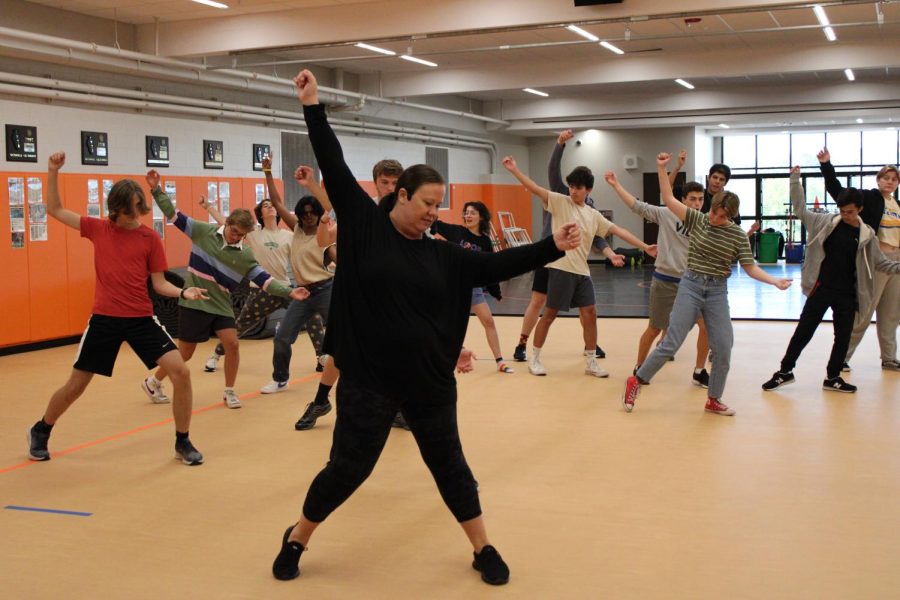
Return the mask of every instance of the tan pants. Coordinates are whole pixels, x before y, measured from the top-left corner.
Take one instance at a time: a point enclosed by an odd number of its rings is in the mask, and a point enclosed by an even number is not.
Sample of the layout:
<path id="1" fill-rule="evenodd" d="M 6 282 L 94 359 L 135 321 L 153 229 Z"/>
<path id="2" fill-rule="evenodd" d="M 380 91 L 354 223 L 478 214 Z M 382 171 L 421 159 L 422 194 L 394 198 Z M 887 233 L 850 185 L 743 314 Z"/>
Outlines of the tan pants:
<path id="1" fill-rule="evenodd" d="M 897 361 L 897 340 L 896 333 L 897 327 L 900 322 L 900 275 L 892 275 L 876 270 L 874 277 L 873 302 L 867 314 L 858 313 L 854 325 L 846 360 L 849 361 L 869 326 L 874 312 L 876 314 L 876 326 L 882 361 Z M 885 255 L 891 260 L 900 261 L 900 250 Z"/>

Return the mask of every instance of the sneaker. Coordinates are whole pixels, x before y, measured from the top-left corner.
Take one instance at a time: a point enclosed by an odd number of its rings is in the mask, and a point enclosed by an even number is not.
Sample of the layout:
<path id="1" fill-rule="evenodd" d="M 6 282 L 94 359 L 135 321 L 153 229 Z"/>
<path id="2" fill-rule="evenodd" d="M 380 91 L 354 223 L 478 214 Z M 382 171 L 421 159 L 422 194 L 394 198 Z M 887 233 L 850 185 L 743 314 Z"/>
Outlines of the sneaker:
<path id="1" fill-rule="evenodd" d="M 528 363 L 528 368 L 529 372 L 533 375 L 540 376 L 546 376 L 547 372 L 541 362 L 539 358 L 533 357 Z"/>
<path id="2" fill-rule="evenodd" d="M 597 359 L 595 355 L 592 354 L 585 357 L 586 359 L 585 374 L 591 375 L 596 377 L 605 378 L 609 376 L 609 373 L 605 370 L 597 363 Z"/>
<path id="3" fill-rule="evenodd" d="M 204 368 L 204 372 L 214 372 L 217 370 L 217 366 L 218 362 L 221 357 L 215 353 L 206 360 Z"/>
<path id="4" fill-rule="evenodd" d="M 785 385 L 787 385 L 795 382 L 795 378 L 792 372 L 784 372 L 778 371 L 773 374 L 772 378 L 763 384 L 761 388 L 765 391 L 771 391 Z"/>
<path id="5" fill-rule="evenodd" d="M 398 411 L 395 416 L 392 423 L 392 427 L 396 428 L 400 428 L 405 430 L 410 431 L 410 427 L 403 416 L 402 412 Z"/>
<path id="6" fill-rule="evenodd" d="M 709 387 L 709 372 L 704 368 L 698 373 L 694 372 L 692 376 L 692 383 L 696 385 L 705 389 Z"/>
<path id="7" fill-rule="evenodd" d="M 518 344 L 515 348 L 513 355 L 514 361 L 519 362 L 527 362 L 526 348 L 526 344 Z"/>
<path id="8" fill-rule="evenodd" d="M 50 455 L 48 449 L 49 433 L 43 433 L 37 430 L 36 425 L 28 430 L 26 438 L 29 445 L 29 459 L 33 461 L 43 461 L 50 460 Z"/>
<path id="9" fill-rule="evenodd" d="M 857 391 L 857 387 L 844 381 L 840 376 L 832 378 L 828 378 L 823 381 L 823 389 L 830 391 L 833 391 L 845 393 L 854 393 Z"/>
<path id="10" fill-rule="evenodd" d="M 716 399 L 709 397 L 705 406 L 705 411 L 708 412 L 725 416 L 731 416 L 735 415 L 735 411 L 723 403 L 720 402 Z"/>
<path id="11" fill-rule="evenodd" d="M 596 345 L 595 354 L 596 358 L 600 359 L 604 359 L 606 358 L 606 354 L 604 350 L 598 345 Z"/>
<path id="12" fill-rule="evenodd" d="M 889 360 L 887 361 L 882 361 L 881 366 L 883 370 L 900 371 L 900 363 L 896 360 Z"/>
<path id="13" fill-rule="evenodd" d="M 261 388 L 261 393 L 266 394 L 270 394 L 279 392 L 285 390 L 288 386 L 288 381 L 281 382 L 273 380 Z"/>
<path id="14" fill-rule="evenodd" d="M 299 431 L 311 429 L 315 424 L 318 418 L 328 414 L 332 409 L 332 405 L 330 401 L 325 404 L 317 404 L 314 402 L 309 403 L 300 419 L 295 424 L 295 429 Z"/>
<path id="15" fill-rule="evenodd" d="M 148 377 L 142 383 L 142 388 L 145 393 L 152 402 L 158 404 L 165 404 L 170 403 L 170 399 L 166 394 L 162 383 Z"/>
<path id="16" fill-rule="evenodd" d="M 194 466 L 199 465 L 203 463 L 203 456 L 193 445 L 189 439 L 182 441 L 176 441 L 175 448 L 175 457 L 181 460 L 185 465 Z"/>
<path id="17" fill-rule="evenodd" d="M 637 376 L 633 375 L 626 380 L 626 387 L 622 397 L 623 407 L 627 413 L 633 411 L 634 404 L 640 393 L 641 383 Z"/>
<path id="18" fill-rule="evenodd" d="M 509 569 L 496 549 L 490 545 L 486 545 L 477 553 L 473 553 L 474 559 L 472 564 L 473 568 L 481 573 L 481 577 L 484 582 L 493 585 L 501 585 L 506 584 L 509 580 Z"/>
<path id="19" fill-rule="evenodd" d="M 282 545 L 279 553 L 274 561 L 272 569 L 273 575 L 276 579 L 284 581 L 291 580 L 300 575 L 299 560 L 305 548 L 301 543 L 289 541 L 288 537 L 296 525 L 291 525 L 286 530 L 283 536 Z"/>
<path id="20" fill-rule="evenodd" d="M 844 361 L 846 362 L 843 362 L 841 368 L 841 372 L 850 372 L 852 369 L 848 362 Z"/>
<path id="21" fill-rule="evenodd" d="M 504 373 L 511 374 L 515 372 L 513 368 L 509 366 L 505 363 L 501 361 L 498 365 L 498 371 L 502 373 Z"/>
<path id="22" fill-rule="evenodd" d="M 223 396 L 223 401 L 226 407 L 230 409 L 238 409 L 242 407 L 242 404 L 238 396 L 234 390 L 225 390 Z"/>
<path id="23" fill-rule="evenodd" d="M 324 366 L 320 363 L 317 360 L 315 368 L 315 372 L 319 372 L 320 373 L 324 371 Z"/>

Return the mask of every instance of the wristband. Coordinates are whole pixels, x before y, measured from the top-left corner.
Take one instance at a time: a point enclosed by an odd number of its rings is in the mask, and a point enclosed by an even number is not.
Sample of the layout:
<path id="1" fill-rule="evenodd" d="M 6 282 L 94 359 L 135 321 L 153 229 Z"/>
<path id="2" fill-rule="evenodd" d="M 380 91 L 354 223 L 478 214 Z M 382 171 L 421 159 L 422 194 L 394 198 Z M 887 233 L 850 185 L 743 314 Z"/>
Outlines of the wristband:
<path id="1" fill-rule="evenodd" d="M 186 288 L 182 288 L 180 291 L 179 297 L 182 299 L 186 299 L 184 294 Z"/>
<path id="2" fill-rule="evenodd" d="M 270 169 L 262 169 L 264 173 L 271 173 L 272 171 L 271 167 Z"/>

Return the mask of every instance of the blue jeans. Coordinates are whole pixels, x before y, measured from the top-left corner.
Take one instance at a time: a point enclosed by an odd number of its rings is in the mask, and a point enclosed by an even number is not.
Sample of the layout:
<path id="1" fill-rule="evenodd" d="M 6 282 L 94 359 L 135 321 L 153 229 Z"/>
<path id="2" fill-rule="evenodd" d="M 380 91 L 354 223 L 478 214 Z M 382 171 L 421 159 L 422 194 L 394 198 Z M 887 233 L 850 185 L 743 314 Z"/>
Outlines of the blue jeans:
<path id="1" fill-rule="evenodd" d="M 292 345 L 296 340 L 300 332 L 314 313 L 318 313 L 327 321 L 332 289 L 333 280 L 329 279 L 323 282 L 306 287 L 310 292 L 310 297 L 303 301 L 292 300 L 276 332 L 274 339 L 273 364 L 273 380 L 281 382 L 288 381 L 289 377 L 292 354 Z"/>
<path id="2" fill-rule="evenodd" d="M 708 392 L 710 398 L 721 399 L 730 366 L 730 356 L 733 343 L 733 332 L 727 294 L 727 278 L 704 275 L 688 270 L 681 280 L 669 321 L 669 327 L 663 341 L 647 358 L 638 370 L 636 375 L 642 380 L 648 382 L 679 349 L 701 314 L 704 318 L 709 338 L 713 359 Z"/>

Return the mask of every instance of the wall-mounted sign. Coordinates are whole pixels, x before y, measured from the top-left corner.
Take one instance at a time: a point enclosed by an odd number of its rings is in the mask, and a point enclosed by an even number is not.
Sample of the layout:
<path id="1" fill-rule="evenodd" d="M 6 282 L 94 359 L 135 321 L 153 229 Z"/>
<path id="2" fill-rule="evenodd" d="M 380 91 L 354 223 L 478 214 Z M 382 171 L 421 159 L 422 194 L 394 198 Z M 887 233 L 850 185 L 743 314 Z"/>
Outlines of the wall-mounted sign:
<path id="1" fill-rule="evenodd" d="M 146 136 L 146 163 L 148 167 L 169 167 L 169 141 L 168 137 L 152 136 Z"/>
<path id="2" fill-rule="evenodd" d="M 224 169 L 224 156 L 223 141 L 205 140 L 203 142 L 203 164 L 205 169 Z"/>
<path id="3" fill-rule="evenodd" d="M 97 132 L 81 131 L 81 143 L 82 165 L 97 165 L 108 166 L 108 135 L 104 132 Z"/>
<path id="4" fill-rule="evenodd" d="M 263 158 L 271 156 L 271 147 L 267 144 L 253 144 L 253 171 L 263 171 L 262 162 Z"/>
<path id="5" fill-rule="evenodd" d="M 35 126 L 12 125 L 5 125 L 6 153 L 6 160 L 14 162 L 37 162 L 37 130 Z"/>

